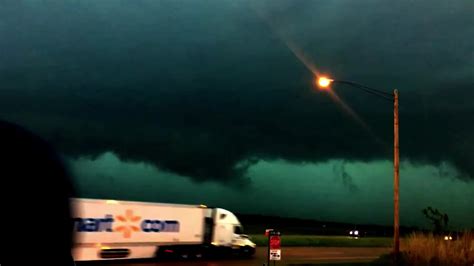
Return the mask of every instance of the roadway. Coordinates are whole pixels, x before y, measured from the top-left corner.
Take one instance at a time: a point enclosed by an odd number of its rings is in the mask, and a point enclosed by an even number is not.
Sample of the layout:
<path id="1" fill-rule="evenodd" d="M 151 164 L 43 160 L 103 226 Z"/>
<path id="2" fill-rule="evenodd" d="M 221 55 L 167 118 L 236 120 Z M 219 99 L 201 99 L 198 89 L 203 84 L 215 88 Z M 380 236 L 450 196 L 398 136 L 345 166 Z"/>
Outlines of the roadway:
<path id="1" fill-rule="evenodd" d="M 347 262 L 368 262 L 376 259 L 382 255 L 390 252 L 390 248 L 349 248 L 327 247 L 283 247 L 282 252 L 282 261 L 276 263 L 276 265 L 290 265 L 309 264 Z M 250 266 L 257 265 L 262 266 L 266 261 L 266 248 L 258 248 L 254 257 L 250 259 L 209 260 L 187 261 L 178 260 L 174 261 L 133 261 L 111 262 L 85 263 L 79 263 L 78 266 L 98 266 L 102 265 L 113 266 L 115 265 L 120 266 L 222 266 Z"/>

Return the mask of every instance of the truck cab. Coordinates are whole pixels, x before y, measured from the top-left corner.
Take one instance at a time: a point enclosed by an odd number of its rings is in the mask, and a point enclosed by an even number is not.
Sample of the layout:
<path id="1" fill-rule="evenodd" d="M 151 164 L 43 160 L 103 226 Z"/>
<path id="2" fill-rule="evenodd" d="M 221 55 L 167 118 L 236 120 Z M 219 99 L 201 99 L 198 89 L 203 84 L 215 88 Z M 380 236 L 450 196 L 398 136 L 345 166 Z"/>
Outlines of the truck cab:
<path id="1" fill-rule="evenodd" d="M 244 234 L 243 228 L 240 222 L 234 214 L 224 209 L 218 208 L 214 208 L 216 209 L 211 209 L 214 225 L 212 240 L 211 244 L 216 247 L 226 247 L 238 251 L 242 254 L 247 255 L 253 255 L 255 251 L 256 244 L 252 242 L 248 236 Z"/>

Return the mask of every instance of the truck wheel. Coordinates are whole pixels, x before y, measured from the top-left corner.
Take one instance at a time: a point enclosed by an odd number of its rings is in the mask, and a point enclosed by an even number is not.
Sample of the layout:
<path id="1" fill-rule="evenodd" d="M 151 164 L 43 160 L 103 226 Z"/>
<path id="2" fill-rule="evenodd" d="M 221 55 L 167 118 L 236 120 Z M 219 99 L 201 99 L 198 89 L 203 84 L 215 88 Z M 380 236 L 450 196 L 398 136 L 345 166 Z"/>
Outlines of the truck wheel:
<path id="1" fill-rule="evenodd" d="M 247 258 L 253 256 L 255 252 L 255 248 L 253 248 L 249 246 L 246 246 L 241 249 L 241 254 L 242 256 Z"/>

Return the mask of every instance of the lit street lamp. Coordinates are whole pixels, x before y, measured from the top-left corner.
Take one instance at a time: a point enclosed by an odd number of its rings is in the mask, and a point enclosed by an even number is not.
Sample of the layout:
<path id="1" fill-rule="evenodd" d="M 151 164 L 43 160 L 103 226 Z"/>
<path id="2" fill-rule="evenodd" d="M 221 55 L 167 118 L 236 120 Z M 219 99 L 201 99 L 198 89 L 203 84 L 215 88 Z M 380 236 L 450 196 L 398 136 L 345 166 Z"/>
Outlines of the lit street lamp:
<path id="1" fill-rule="evenodd" d="M 394 107 L 394 176 L 394 247 L 393 251 L 395 255 L 399 254 L 400 245 L 399 236 L 399 125 L 398 106 L 399 108 L 398 99 L 398 90 L 394 89 L 392 93 L 388 93 L 380 90 L 375 89 L 350 81 L 336 80 L 321 76 L 317 78 L 316 82 L 319 88 L 326 90 L 330 89 L 331 84 L 336 83 L 341 84 L 345 84 L 362 90 L 366 92 L 388 100 L 393 101 Z"/>
<path id="2" fill-rule="evenodd" d="M 318 78 L 317 82 L 319 87 L 321 88 L 325 88 L 329 89 L 330 88 L 330 84 L 334 81 L 333 80 L 326 77 L 322 77 Z"/>

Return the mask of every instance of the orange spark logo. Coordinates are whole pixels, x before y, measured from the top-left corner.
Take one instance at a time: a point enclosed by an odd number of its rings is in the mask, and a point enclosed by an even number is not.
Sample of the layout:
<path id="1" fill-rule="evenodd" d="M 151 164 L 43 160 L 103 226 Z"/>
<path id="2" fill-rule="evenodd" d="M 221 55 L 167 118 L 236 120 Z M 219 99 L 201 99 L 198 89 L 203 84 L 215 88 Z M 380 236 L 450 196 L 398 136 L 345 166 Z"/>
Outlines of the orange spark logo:
<path id="1" fill-rule="evenodd" d="M 115 231 L 122 232 L 124 238 L 130 238 L 133 231 L 134 232 L 139 232 L 140 230 L 141 229 L 137 226 L 129 223 L 134 223 L 138 222 L 141 218 L 140 216 L 134 216 L 133 211 L 134 210 L 126 210 L 125 214 L 124 216 L 120 215 L 116 216 L 117 220 L 123 223 L 127 223 L 124 225 L 122 225 L 115 228 Z"/>

